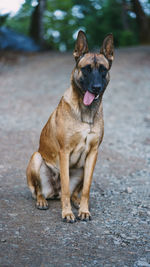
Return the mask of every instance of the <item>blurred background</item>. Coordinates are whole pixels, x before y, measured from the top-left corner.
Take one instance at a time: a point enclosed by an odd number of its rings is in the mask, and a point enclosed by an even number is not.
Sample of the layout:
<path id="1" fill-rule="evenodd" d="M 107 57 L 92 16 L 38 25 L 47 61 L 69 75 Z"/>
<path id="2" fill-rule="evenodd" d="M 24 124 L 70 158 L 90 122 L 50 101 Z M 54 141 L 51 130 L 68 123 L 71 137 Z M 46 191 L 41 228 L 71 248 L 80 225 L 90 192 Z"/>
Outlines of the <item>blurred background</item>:
<path id="1" fill-rule="evenodd" d="M 116 47 L 142 45 L 150 44 L 150 0 L 70 0 L 0 0 L 0 50 L 38 51 L 47 49 L 63 51 L 73 50 L 73 48 L 77 33 L 80 29 L 84 30 L 87 34 L 89 42 L 89 46 L 93 48 L 100 45 L 105 35 L 110 32 L 114 33 L 115 45 Z"/>
<path id="2" fill-rule="evenodd" d="M 135 267 L 150 266 L 150 105 L 150 0 L 0 0 L 0 211 L 0 266 L 39 266 L 84 266 Z M 26 168 L 30 157 L 38 148 L 40 133 L 48 118 L 59 102 L 64 92 L 70 85 L 71 72 L 75 63 L 72 52 L 77 34 L 80 29 L 85 30 L 89 44 L 89 48 L 98 51 L 106 34 L 112 32 L 114 36 L 115 50 L 115 55 L 110 74 L 111 78 L 103 100 L 105 132 L 93 178 L 90 203 L 93 220 L 89 223 L 83 222 L 78 222 L 69 226 L 61 222 L 61 206 L 59 201 L 50 201 L 50 210 L 43 212 L 36 209 L 26 183 Z"/>

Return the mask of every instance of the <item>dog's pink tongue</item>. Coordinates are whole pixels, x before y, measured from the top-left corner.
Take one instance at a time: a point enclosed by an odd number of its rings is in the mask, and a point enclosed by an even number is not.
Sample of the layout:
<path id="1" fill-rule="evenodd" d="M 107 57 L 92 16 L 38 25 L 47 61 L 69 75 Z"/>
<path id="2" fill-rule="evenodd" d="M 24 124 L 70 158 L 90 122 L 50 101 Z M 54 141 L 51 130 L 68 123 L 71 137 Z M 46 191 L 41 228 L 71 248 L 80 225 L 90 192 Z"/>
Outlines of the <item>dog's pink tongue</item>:
<path id="1" fill-rule="evenodd" d="M 84 105 L 88 106 L 89 105 L 92 103 L 95 97 L 96 96 L 88 91 L 85 92 L 87 93 L 85 93 L 83 101 Z"/>

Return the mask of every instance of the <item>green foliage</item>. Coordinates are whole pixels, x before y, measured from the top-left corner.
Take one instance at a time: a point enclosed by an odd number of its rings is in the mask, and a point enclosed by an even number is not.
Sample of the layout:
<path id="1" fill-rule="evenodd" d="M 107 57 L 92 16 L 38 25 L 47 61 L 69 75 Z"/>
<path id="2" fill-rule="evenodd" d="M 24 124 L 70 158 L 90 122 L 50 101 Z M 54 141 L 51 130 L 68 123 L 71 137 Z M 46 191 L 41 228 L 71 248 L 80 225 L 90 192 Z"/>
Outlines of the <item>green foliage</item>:
<path id="1" fill-rule="evenodd" d="M 5 25 L 13 29 L 18 32 L 22 33 L 26 35 L 28 35 L 29 31 L 30 24 L 30 20 L 33 9 L 32 4 L 32 0 L 26 0 L 26 1 L 22 6 L 17 14 L 13 17 L 8 17 L 7 21 L 6 21 Z"/>
<path id="2" fill-rule="evenodd" d="M 4 14 L 6 15 L 0 15 L 0 27 L 6 23 L 7 17 L 8 19 L 9 14 Z"/>
<path id="3" fill-rule="evenodd" d="M 137 40 L 135 34 L 133 32 L 129 31 L 124 31 L 120 34 L 119 45 L 122 46 L 131 46 L 137 44 Z"/>
<path id="4" fill-rule="evenodd" d="M 123 46 L 134 45 L 138 43 L 137 33 L 138 29 L 136 24 L 135 17 L 131 17 L 127 11 L 126 17 L 129 25 L 129 29 L 125 29 L 123 24 L 122 11 L 123 13 L 122 4 L 122 0 L 53 0 L 46 0 L 46 8 L 43 20 L 44 24 L 45 33 L 44 38 L 48 45 L 49 45 L 54 49 L 58 49 L 62 51 L 67 50 L 73 49 L 75 40 L 75 37 L 78 30 L 81 29 L 85 30 L 88 38 L 90 48 L 99 47 L 99 49 L 106 34 L 112 32 L 114 36 L 115 42 L 115 46 Z M 36 1 L 34 0 L 26 0 L 19 11 L 14 17 L 10 17 L 6 19 L 5 25 L 9 26 L 17 31 L 28 35 L 30 25 L 31 17 Z"/>

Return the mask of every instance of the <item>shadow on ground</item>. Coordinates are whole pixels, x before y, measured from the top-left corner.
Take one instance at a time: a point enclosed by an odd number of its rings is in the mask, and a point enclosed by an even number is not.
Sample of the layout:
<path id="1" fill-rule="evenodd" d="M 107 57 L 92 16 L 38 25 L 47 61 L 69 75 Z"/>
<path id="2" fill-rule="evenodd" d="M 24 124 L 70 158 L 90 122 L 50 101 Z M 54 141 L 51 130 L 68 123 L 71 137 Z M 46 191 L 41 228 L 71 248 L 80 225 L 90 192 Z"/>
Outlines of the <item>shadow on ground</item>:
<path id="1" fill-rule="evenodd" d="M 59 201 L 53 201 L 49 202 L 50 209 L 46 211 L 37 210 L 26 185 L 25 170 L 30 156 L 37 149 L 40 132 L 52 111 L 56 106 L 65 89 L 69 86 L 71 70 L 74 63 L 71 54 L 63 54 L 49 53 L 27 57 L 21 56 L 13 63 L 1 61 L 0 86 L 0 181 L 0 266 L 97 266 L 118 267 L 127 266 L 140 267 L 150 267 L 150 139 L 150 46 L 117 50 L 111 73 L 111 81 L 105 93 L 103 101 L 104 105 L 105 131 L 104 140 L 99 152 L 99 156 L 94 176 L 91 192 L 90 206 L 93 220 L 87 223 L 78 221 L 74 224 L 66 224 L 61 221 L 61 206 Z"/>

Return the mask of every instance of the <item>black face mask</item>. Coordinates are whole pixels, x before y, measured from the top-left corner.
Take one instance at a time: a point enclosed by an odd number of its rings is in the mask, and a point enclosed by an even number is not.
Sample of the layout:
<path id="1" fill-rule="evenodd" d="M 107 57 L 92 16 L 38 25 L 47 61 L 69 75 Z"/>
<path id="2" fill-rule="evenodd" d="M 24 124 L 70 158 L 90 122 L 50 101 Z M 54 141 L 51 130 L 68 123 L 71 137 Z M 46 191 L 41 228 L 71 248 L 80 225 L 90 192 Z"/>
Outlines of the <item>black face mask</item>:
<path id="1" fill-rule="evenodd" d="M 84 92 L 88 90 L 90 92 L 96 96 L 97 95 L 99 95 L 103 93 L 106 87 L 107 83 L 106 77 L 108 70 L 102 65 L 99 66 L 99 68 L 92 68 L 91 65 L 84 66 L 86 67 L 81 68 L 82 74 L 82 78 L 81 76 L 80 83 L 82 88 Z"/>

